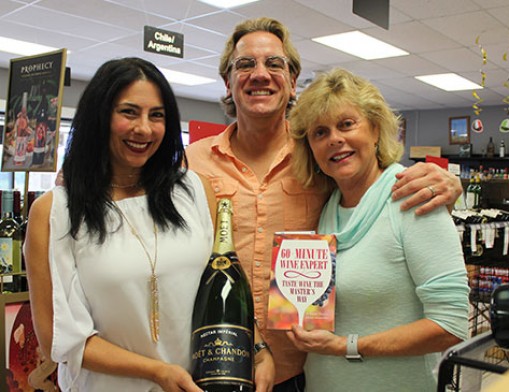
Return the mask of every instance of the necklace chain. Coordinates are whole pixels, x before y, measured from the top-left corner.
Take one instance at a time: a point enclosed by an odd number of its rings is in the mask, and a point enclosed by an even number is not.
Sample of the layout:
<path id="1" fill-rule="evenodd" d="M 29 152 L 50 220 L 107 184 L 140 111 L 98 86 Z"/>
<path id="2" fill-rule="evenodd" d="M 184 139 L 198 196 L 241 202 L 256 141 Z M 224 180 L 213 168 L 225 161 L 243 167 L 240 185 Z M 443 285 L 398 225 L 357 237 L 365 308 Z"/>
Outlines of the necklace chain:
<path id="1" fill-rule="evenodd" d="M 154 257 L 152 258 L 145 243 L 138 232 L 129 220 L 119 205 L 115 203 L 115 205 L 119 212 L 130 228 L 131 232 L 137 239 L 141 245 L 147 257 L 150 264 L 151 270 L 150 282 L 151 304 L 150 320 L 151 334 L 153 342 L 157 342 L 159 338 L 159 304 L 158 281 L 158 277 L 156 273 L 158 241 L 158 233 L 155 221 L 154 220 L 153 227 L 155 242 L 155 246 Z"/>
<path id="2" fill-rule="evenodd" d="M 126 185 L 122 185 L 114 183 L 111 183 L 111 187 L 114 188 L 118 188 L 123 189 L 128 188 L 139 187 L 141 184 L 138 182 L 135 183 Z"/>

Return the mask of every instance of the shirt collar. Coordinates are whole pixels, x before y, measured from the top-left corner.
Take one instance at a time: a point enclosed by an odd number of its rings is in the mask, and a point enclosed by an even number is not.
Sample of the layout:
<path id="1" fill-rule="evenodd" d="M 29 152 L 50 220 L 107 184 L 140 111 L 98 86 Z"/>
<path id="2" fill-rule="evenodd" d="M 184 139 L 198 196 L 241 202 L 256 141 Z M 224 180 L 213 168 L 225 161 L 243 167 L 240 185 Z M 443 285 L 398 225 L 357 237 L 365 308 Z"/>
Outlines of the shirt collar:
<path id="1" fill-rule="evenodd" d="M 237 121 L 228 126 L 225 130 L 216 136 L 214 138 L 211 145 L 211 149 L 213 149 L 224 155 L 234 156 L 233 152 L 231 148 L 231 144 L 230 140 L 232 133 L 236 130 L 237 126 Z M 283 148 L 280 154 L 281 160 L 291 155 L 294 147 L 294 143 L 293 139 L 289 138 L 287 142 Z M 289 122 L 285 120 L 285 125 L 286 133 L 289 134 Z"/>

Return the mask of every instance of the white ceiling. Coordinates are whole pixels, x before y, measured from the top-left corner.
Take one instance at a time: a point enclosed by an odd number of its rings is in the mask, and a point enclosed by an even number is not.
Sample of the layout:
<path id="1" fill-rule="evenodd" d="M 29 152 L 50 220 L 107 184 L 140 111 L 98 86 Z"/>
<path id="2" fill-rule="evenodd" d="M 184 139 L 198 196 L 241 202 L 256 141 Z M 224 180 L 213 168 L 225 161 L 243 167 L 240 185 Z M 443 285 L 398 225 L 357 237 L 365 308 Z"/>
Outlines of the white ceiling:
<path id="1" fill-rule="evenodd" d="M 390 27 L 388 31 L 352 13 L 352 0 L 264 0 L 228 10 L 221 10 L 195 0 L 0 0 L 0 35 L 69 50 L 68 63 L 73 79 L 88 80 L 101 63 L 111 58 L 127 56 L 143 57 L 162 67 L 195 74 L 216 79 L 215 83 L 192 87 L 172 84 L 177 96 L 217 102 L 224 93 L 224 85 L 217 73 L 218 61 L 226 39 L 236 24 L 247 18 L 266 16 L 274 17 L 288 26 L 294 43 L 302 56 L 303 70 L 298 82 L 301 87 L 318 72 L 337 66 L 346 68 L 369 79 L 379 87 L 391 105 L 398 110 L 434 109 L 472 106 L 475 102 L 471 91 L 446 92 L 420 82 L 412 77 L 423 74 L 455 72 L 477 83 L 481 83 L 481 71 L 486 73 L 485 89 L 477 91 L 483 100 L 481 106 L 504 105 L 502 100 L 509 95 L 509 89 L 502 85 L 509 79 L 509 53 L 507 61 L 502 60 L 504 53 L 509 52 L 509 0 L 390 0 Z M 370 61 L 362 60 L 311 41 L 312 37 L 355 30 L 359 30 L 410 52 L 410 56 Z M 146 25 L 184 34 L 184 59 L 143 52 L 143 28 Z M 7 68 L 13 55 L 0 52 L 0 67 Z M 487 53 L 487 64 L 482 64 L 481 46 Z"/>

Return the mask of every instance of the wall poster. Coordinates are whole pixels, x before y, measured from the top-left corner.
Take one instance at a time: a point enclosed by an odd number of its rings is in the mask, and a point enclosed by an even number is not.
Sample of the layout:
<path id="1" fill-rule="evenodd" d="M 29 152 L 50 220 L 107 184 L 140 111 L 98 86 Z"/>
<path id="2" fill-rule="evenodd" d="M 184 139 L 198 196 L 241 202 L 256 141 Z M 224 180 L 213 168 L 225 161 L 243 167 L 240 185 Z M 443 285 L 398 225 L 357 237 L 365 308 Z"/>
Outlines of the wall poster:
<path id="1" fill-rule="evenodd" d="M 7 96 L 5 124 L 3 132 L 3 148 L 2 171 L 38 171 L 43 172 L 56 171 L 57 160 L 58 134 L 66 64 L 66 49 L 60 50 L 33 56 L 12 59 L 10 63 L 9 78 L 9 84 Z"/>

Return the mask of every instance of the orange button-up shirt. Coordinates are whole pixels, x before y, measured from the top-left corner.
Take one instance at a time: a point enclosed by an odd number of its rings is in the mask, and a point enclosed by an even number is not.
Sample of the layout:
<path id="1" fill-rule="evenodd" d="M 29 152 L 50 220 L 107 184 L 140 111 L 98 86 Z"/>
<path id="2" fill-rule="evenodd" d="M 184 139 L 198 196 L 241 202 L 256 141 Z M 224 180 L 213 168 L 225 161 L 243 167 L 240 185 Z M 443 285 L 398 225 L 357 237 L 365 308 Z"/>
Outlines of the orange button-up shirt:
<path id="1" fill-rule="evenodd" d="M 320 213 L 328 195 L 323 192 L 303 188 L 291 172 L 291 152 L 294 144 L 290 141 L 278 154 L 261 183 L 248 166 L 234 156 L 230 143 L 230 136 L 237 126 L 234 122 L 221 134 L 200 140 L 187 147 L 186 152 L 190 169 L 207 177 L 211 184 L 217 199 L 227 197 L 233 201 L 233 234 L 236 250 L 242 265 L 250 280 L 258 328 L 265 341 L 270 345 L 276 365 L 276 384 L 302 373 L 305 359 L 305 353 L 298 351 L 287 337 L 285 331 L 266 330 L 273 233 L 279 231 L 316 230 Z"/>

